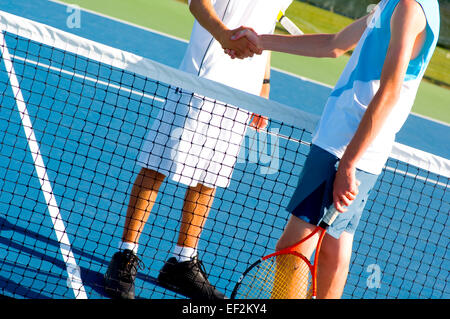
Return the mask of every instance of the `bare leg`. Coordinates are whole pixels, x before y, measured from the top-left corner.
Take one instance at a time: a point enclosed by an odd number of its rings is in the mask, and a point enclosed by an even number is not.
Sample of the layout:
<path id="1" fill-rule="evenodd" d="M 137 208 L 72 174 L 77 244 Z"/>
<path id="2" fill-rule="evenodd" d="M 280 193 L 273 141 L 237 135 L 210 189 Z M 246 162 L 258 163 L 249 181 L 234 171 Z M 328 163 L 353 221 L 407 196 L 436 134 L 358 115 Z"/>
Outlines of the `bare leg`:
<path id="1" fill-rule="evenodd" d="M 159 188 L 166 176 L 153 170 L 142 168 L 137 177 L 134 183 L 131 193 L 123 232 L 122 241 L 137 244 L 142 231 L 153 207 L 158 193 Z"/>
<path id="2" fill-rule="evenodd" d="M 189 247 L 196 248 L 205 222 L 207 218 L 213 202 L 215 193 L 215 188 L 210 188 L 200 184 L 195 187 L 189 187 L 186 193 L 182 214 L 182 218 L 179 235 L 177 243 L 178 246 Z"/>
<path id="3" fill-rule="evenodd" d="M 337 299 L 341 298 L 345 285 L 347 279 L 352 251 L 353 235 L 344 231 L 338 240 L 328 235 L 325 236 L 319 256 L 317 281 L 318 289 L 318 298 L 323 299 Z"/>
<path id="4" fill-rule="evenodd" d="M 196 256 L 196 251 L 200 236 L 212 205 L 215 193 L 215 189 L 199 185 L 195 187 L 189 187 L 186 193 L 182 213 L 181 223 L 176 247 L 173 252 L 173 257 L 167 260 L 158 277 L 158 282 L 164 287 L 177 287 L 184 294 L 188 297 L 195 299 L 225 299 L 224 294 L 217 290 L 209 281 L 200 261 Z"/>
<path id="5" fill-rule="evenodd" d="M 306 287 L 309 269 L 305 264 L 300 262 L 298 258 L 291 255 L 279 255 L 276 260 L 276 268 L 274 281 L 274 285 L 271 296 L 272 299 L 304 299 L 307 295 L 306 289 L 298 291 L 298 287 Z M 304 221 L 293 215 L 292 214 L 284 231 L 277 244 L 276 248 L 277 252 L 296 243 L 311 233 L 316 227 Z M 313 238 L 298 246 L 296 250 L 309 259 L 315 248 L 318 237 L 317 235 L 315 239 Z M 305 283 L 301 285 L 299 281 Z"/>
<path id="6" fill-rule="evenodd" d="M 352 250 L 353 236 L 345 231 L 338 240 L 327 234 L 325 236 L 321 246 L 321 250 L 319 255 L 317 281 L 317 298 L 322 299 L 337 299 L 341 298 L 345 285 L 348 274 L 349 267 Z M 294 244 L 309 234 L 314 230 L 315 226 L 311 225 L 292 215 L 281 237 L 277 244 L 277 251 Z M 317 237 L 316 240 L 308 240 L 304 245 L 300 245 L 297 250 L 306 257 L 310 258 L 317 244 Z"/>
<path id="7" fill-rule="evenodd" d="M 283 249 L 292 245 L 298 242 L 303 238 L 313 232 L 316 226 L 312 225 L 293 215 L 291 215 L 282 235 L 278 241 L 276 247 L 276 251 Z M 317 240 L 309 240 L 302 245 L 298 246 L 296 250 L 303 254 L 305 257 L 310 258 L 317 244 L 318 236 L 315 236 Z"/>

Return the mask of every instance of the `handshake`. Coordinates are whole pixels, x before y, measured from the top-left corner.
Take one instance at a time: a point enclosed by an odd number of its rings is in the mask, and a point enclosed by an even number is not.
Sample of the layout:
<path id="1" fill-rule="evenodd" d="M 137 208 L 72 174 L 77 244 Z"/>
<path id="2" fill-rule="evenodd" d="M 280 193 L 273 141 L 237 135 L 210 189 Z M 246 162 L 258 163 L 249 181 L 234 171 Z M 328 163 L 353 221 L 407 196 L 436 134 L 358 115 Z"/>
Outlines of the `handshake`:
<path id="1" fill-rule="evenodd" d="M 255 54 L 261 54 L 263 50 L 261 46 L 261 42 L 260 37 L 252 28 L 242 26 L 236 29 L 226 31 L 223 35 L 219 40 L 225 53 L 229 55 L 232 59 L 236 58 L 243 59 L 249 57 L 251 57 Z"/>

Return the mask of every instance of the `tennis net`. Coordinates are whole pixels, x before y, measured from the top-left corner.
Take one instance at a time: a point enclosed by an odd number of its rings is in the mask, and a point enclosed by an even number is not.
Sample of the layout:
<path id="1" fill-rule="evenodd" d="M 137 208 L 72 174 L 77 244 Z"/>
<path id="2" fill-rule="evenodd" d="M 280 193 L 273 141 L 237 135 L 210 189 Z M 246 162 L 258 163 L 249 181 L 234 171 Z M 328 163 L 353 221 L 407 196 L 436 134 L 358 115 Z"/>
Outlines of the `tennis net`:
<path id="1" fill-rule="evenodd" d="M 214 104 L 214 111 L 230 104 L 269 118 L 269 126 L 262 133 L 247 129 L 229 186 L 217 189 L 216 196 L 199 244 L 199 251 L 211 282 L 229 296 L 240 275 L 250 263 L 273 250 L 289 216 L 285 210 L 309 150 L 311 135 L 318 120 L 316 116 L 200 78 L 140 57 L 4 12 L 0 12 L 1 44 L 0 83 L 0 126 L 2 130 L 0 149 L 0 294 L 18 298 L 103 298 L 103 275 L 120 239 L 132 184 L 140 168 L 137 159 L 149 129 L 155 126 L 155 117 L 173 97 L 172 93 Z M 448 230 L 450 164 L 448 160 L 397 143 L 368 201 L 355 238 L 349 276 L 343 298 L 450 298 L 449 280 Z M 135 293 L 142 298 L 183 298 L 156 285 L 155 279 L 176 243 L 186 185 L 166 179 L 162 185 L 154 207 L 140 240 L 139 254 L 146 268 L 139 272 Z M 174 101 L 182 106 L 184 97 Z"/>

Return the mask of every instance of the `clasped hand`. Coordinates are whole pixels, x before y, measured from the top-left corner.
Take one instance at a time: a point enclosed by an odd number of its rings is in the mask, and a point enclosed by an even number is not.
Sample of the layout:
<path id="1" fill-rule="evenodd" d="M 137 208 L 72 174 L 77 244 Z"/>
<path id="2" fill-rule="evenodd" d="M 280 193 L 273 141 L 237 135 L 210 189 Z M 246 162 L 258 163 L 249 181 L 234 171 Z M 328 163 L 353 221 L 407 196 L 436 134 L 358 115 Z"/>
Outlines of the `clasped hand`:
<path id="1" fill-rule="evenodd" d="M 255 54 L 259 55 L 263 51 L 261 47 L 259 36 L 252 28 L 242 26 L 238 28 L 233 30 L 229 30 L 225 36 L 222 42 L 222 46 L 226 54 L 228 54 L 232 59 L 236 58 L 243 59 L 249 57 L 251 57 Z"/>

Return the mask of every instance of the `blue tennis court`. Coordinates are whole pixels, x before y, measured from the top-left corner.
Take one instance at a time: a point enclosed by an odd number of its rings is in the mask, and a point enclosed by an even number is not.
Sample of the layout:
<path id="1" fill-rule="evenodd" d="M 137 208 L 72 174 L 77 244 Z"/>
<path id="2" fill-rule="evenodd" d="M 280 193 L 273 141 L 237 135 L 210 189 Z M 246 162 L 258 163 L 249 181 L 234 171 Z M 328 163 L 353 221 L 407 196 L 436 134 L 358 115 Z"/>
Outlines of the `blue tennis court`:
<path id="1" fill-rule="evenodd" d="M 2 58 L 10 54 L 11 67 L 5 62 L 0 65 L 1 112 L 0 183 L 0 293 L 14 298 L 106 298 L 102 286 L 103 275 L 120 238 L 132 182 L 139 170 L 136 159 L 146 132 L 167 97 L 168 86 L 113 66 L 6 32 Z M 344 298 L 448 298 L 449 244 L 448 217 L 450 199 L 448 178 L 391 159 L 368 206 L 371 213 L 366 215 L 360 226 L 361 231 L 355 239 L 354 256 Z M 309 147 L 297 141 L 310 142 L 310 133 L 274 120 L 270 128 L 278 137 L 248 132 L 230 187 L 219 189 L 199 247 L 212 282 L 229 295 L 239 276 L 253 260 L 272 249 L 285 224 L 287 213 L 279 208 L 287 205 Z M 71 31 L 65 24 L 66 6 L 46 1 L 21 2 L 2 1 L 2 10 L 176 67 L 181 59 L 187 43 L 83 11 L 83 28 Z M 140 252 L 145 268 L 139 273 L 136 294 L 141 298 L 167 298 L 182 297 L 155 285 L 154 280 L 176 241 L 178 225 L 185 189 L 183 185 L 166 181 L 142 236 Z M 331 88 L 279 71 L 273 71 L 271 99 L 319 115 Z M 397 141 L 448 159 L 450 150 L 446 147 L 450 130 L 447 125 L 411 116 Z M 370 286 L 372 264 L 381 269 L 381 284 Z M 21 111 L 19 100 L 23 101 L 28 113 Z M 255 141 L 259 146 L 257 153 L 252 153 Z M 33 127 L 26 126 L 28 117 Z M 20 85 L 13 85 L 14 76 Z M 98 32 L 98 26 L 107 31 Z"/>

